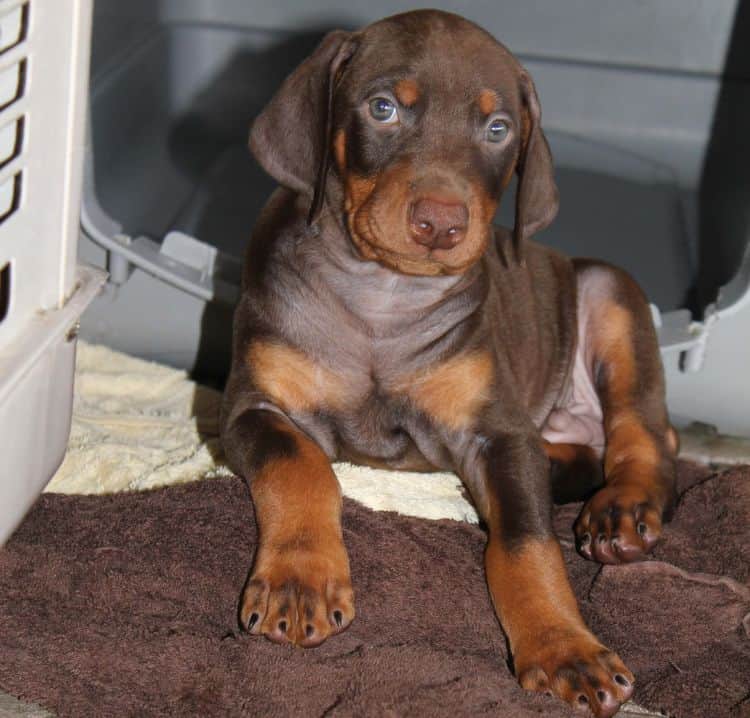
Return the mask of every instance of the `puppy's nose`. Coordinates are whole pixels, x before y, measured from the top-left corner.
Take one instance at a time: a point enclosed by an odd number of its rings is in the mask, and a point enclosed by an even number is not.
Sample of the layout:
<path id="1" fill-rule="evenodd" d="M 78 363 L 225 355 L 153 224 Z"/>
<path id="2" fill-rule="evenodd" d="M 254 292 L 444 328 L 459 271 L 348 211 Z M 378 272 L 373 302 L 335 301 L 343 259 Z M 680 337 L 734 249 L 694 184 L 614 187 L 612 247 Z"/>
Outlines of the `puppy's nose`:
<path id="1" fill-rule="evenodd" d="M 410 229 L 413 239 L 418 243 L 431 249 L 449 249 L 455 246 L 465 238 L 469 215 L 467 206 L 460 202 L 454 202 L 429 198 L 421 198 L 412 204 L 410 210 Z"/>

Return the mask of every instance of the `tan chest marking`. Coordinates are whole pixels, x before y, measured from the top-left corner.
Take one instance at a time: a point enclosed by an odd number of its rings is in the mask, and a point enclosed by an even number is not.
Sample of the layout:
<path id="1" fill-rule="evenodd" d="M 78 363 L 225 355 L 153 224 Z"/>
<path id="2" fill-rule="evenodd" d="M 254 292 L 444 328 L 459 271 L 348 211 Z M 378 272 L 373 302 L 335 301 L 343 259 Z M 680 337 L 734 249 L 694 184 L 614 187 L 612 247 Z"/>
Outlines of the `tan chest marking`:
<path id="1" fill-rule="evenodd" d="M 267 395 L 277 406 L 287 412 L 309 412 L 324 408 L 339 410 L 346 408 L 354 398 L 352 383 L 343 375 L 323 366 L 300 351 L 278 343 L 259 341 L 252 344 L 248 352 L 247 360 L 254 382 L 258 389 Z"/>
<path id="2" fill-rule="evenodd" d="M 455 357 L 405 378 L 399 381 L 395 390 L 406 395 L 423 412 L 445 426 L 455 430 L 465 429 L 472 425 L 480 409 L 490 400 L 493 380 L 493 365 L 490 355 L 485 352 L 478 351 Z"/>

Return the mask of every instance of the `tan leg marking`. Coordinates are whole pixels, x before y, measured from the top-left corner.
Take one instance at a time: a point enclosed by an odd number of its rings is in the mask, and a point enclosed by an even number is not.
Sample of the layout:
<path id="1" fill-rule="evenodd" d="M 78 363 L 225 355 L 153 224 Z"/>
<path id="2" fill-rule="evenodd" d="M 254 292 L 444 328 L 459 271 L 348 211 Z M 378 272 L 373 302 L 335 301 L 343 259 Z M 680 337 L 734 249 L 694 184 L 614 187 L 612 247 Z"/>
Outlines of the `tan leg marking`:
<path id="1" fill-rule="evenodd" d="M 605 303 L 596 314 L 597 337 L 595 337 L 594 352 L 607 374 L 607 399 L 604 420 L 606 440 L 605 463 L 605 472 L 608 482 L 616 481 L 619 474 L 627 473 L 631 481 L 638 475 L 643 475 L 645 481 L 658 468 L 661 456 L 656 440 L 645 427 L 642 419 L 634 405 L 634 396 L 638 389 L 636 366 L 632 337 L 633 330 L 631 313 L 625 308 L 613 303 Z"/>
<path id="2" fill-rule="evenodd" d="M 563 465 L 570 465 L 578 462 L 587 463 L 592 463 L 599 462 L 596 453 L 591 447 L 579 444 L 561 443 L 551 443 L 546 440 L 543 444 L 545 452 L 550 460 L 558 462 Z"/>
<path id="3" fill-rule="evenodd" d="M 553 496 L 556 503 L 566 503 L 583 500 L 602 484 L 603 472 L 601 460 L 594 449 L 586 445 L 567 443 L 558 444 L 545 441 L 543 445 L 548 458 L 550 462 Z"/>
<path id="4" fill-rule="evenodd" d="M 665 431 L 664 444 L 659 443 L 656 436 L 647 429 L 644 418 L 636 403 L 639 390 L 633 335 L 633 319 L 630 310 L 613 302 L 603 302 L 594 314 L 594 355 L 601 364 L 605 385 L 603 405 L 606 443 L 604 458 L 605 487 L 599 490 L 585 505 L 575 527 L 580 552 L 586 557 L 605 563 L 617 563 L 638 560 L 651 550 L 662 531 L 662 511 L 667 500 L 661 479 L 664 463 L 664 447 L 669 447 L 668 427 Z"/>
<path id="5" fill-rule="evenodd" d="M 605 648 L 587 628 L 580 614 L 567 577 L 559 545 L 555 539 L 529 541 L 517 550 L 507 551 L 491 535 L 486 554 L 486 572 L 492 600 L 511 647 L 516 674 L 522 686 L 528 690 L 554 693 L 576 708 L 588 705 L 597 716 L 611 716 L 632 693 L 633 676 L 617 655 Z"/>
<path id="6" fill-rule="evenodd" d="M 293 457 L 273 459 L 262 468 L 250 485 L 259 529 L 259 541 L 252 573 L 246 585 L 240 607 L 240 621 L 252 634 L 263 635 L 276 642 L 289 642 L 307 647 L 318 645 L 329 636 L 346 628 L 355 616 L 348 558 L 342 537 L 340 488 L 327 459 L 319 447 L 296 430 L 279 428 L 293 435 L 298 451 Z"/>

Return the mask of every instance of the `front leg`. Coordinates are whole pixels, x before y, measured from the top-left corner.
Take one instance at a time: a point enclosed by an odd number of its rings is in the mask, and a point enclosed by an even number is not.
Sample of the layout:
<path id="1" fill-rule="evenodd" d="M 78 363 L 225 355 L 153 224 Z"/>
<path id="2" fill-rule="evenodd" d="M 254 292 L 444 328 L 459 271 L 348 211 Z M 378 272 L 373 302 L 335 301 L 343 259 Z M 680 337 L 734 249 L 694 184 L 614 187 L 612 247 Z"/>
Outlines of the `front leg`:
<path id="1" fill-rule="evenodd" d="M 611 716 L 632 693 L 633 676 L 617 655 L 605 648 L 588 629 L 581 616 L 566 574 L 561 550 L 552 530 L 548 462 L 538 435 L 530 433 L 495 436 L 478 446 L 472 460 L 464 462 L 464 478 L 489 529 L 489 538 L 485 556 L 487 581 L 496 612 L 508 639 L 518 680 L 525 689 L 553 693 L 578 709 L 590 708 L 596 716 Z"/>
<path id="2" fill-rule="evenodd" d="M 254 563 L 241 600 L 239 614 L 241 625 L 252 634 L 263 635 L 276 642 L 287 642 L 307 647 L 318 645 L 329 636 L 345 629 L 355 616 L 348 558 L 342 537 L 340 488 L 325 453 L 310 439 L 279 414 L 266 410 L 248 409 L 229 420 L 223 432 L 223 440 L 230 466 L 248 481 L 255 508 L 259 537 Z"/>

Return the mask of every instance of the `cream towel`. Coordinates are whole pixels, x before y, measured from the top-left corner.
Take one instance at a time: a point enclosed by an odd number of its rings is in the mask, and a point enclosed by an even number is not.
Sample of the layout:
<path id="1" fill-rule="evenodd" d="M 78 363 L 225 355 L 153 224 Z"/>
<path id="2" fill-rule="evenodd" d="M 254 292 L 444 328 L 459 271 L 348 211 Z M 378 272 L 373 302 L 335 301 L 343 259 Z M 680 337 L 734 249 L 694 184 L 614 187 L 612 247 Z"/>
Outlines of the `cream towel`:
<path id="1" fill-rule="evenodd" d="M 148 489 L 231 473 L 224 464 L 218 434 L 219 393 L 190 381 L 185 372 L 81 341 L 78 346 L 72 426 L 68 451 L 62 465 L 46 488 L 46 492 L 97 494 Z M 444 473 L 425 474 L 376 470 L 338 462 L 334 468 L 345 495 L 375 510 L 388 510 L 428 519 L 446 518 L 477 523 L 477 514 L 463 496 L 460 482 L 454 474 Z"/>

